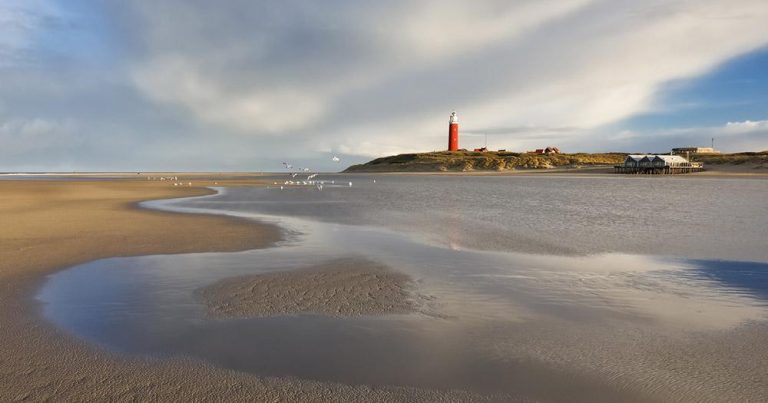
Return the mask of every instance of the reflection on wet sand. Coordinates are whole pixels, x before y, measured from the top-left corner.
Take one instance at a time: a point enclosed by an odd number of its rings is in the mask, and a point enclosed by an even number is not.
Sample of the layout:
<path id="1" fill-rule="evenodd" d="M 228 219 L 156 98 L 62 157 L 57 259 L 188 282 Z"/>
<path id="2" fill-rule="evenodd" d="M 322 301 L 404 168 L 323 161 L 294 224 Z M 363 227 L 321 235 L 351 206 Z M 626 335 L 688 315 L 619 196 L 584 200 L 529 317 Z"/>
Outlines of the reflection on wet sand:
<path id="1" fill-rule="evenodd" d="M 503 302 L 521 311 L 525 308 L 532 317 L 546 314 L 550 316 L 570 318 L 574 315 L 584 315 L 584 320 L 641 322 L 657 326 L 665 330 L 718 330 L 731 328 L 746 321 L 766 319 L 766 301 L 752 290 L 713 280 L 715 273 L 729 272 L 738 262 L 693 261 L 645 256 L 612 254 L 582 257 L 571 257 L 516 255 L 516 267 L 512 270 L 470 274 L 479 290 L 498 289 L 497 295 L 503 296 Z M 486 306 L 480 308 L 481 300 L 469 316 L 488 315 L 502 310 Z M 768 272 L 768 264 L 752 263 L 752 270 L 747 276 Z M 505 294 L 504 289 L 515 289 L 514 293 Z"/>

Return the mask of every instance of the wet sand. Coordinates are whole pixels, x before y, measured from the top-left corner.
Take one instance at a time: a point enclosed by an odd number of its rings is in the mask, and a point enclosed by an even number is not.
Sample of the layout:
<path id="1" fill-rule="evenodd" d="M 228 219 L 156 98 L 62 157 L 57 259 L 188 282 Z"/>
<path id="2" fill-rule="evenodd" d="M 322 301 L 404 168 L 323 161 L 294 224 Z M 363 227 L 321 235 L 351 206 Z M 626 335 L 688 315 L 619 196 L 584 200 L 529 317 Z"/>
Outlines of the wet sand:
<path id="1" fill-rule="evenodd" d="M 109 353 L 61 331 L 42 319 L 34 296 L 46 274 L 68 266 L 104 257 L 212 251 L 233 251 L 267 246 L 281 237 L 278 228 L 221 217 L 167 213 L 136 209 L 137 200 L 187 196 L 210 193 L 209 189 L 169 187 L 167 183 L 122 180 L 114 182 L 20 182 L 0 181 L 0 259 L 0 400 L 170 400 L 174 401 L 207 400 L 250 401 L 258 400 L 365 401 L 469 401 L 487 398 L 465 392 L 399 387 L 353 386 L 288 378 L 261 378 L 251 374 L 217 368 L 200 361 L 181 359 L 155 359 Z M 611 329 L 602 324 L 576 326 L 571 320 L 552 323 L 539 321 L 536 326 L 499 326 L 498 322 L 472 332 L 456 332 L 463 337 L 482 340 L 485 333 L 507 335 L 498 343 L 484 343 L 476 350 L 459 350 L 465 357 L 458 363 L 480 382 L 493 379 L 513 383 L 526 383 L 546 400 L 631 401 L 765 401 L 768 375 L 762 355 L 766 331 L 765 323 L 747 323 L 735 329 L 712 332 L 694 332 L 684 338 L 671 334 L 644 331 L 642 323 L 628 329 Z M 480 356 L 510 360 L 515 370 L 506 379 L 498 376 L 500 368 L 465 364 Z M 437 327 L 435 341 L 446 338 L 441 327 Z M 496 396 L 499 400 L 512 401 L 508 396 Z M 333 275 L 327 284 L 336 284 Z"/>
<path id="2" fill-rule="evenodd" d="M 220 251 L 235 251 L 269 246 L 281 237 L 276 227 L 217 216 L 185 215 L 137 209 L 137 202 L 150 199 L 180 197 L 208 194 L 211 190 L 195 187 L 175 188 L 163 182 L 122 180 L 116 181 L 8 181 L 0 181 L 0 356 L 0 401 L 129 401 L 144 400 L 183 401 L 221 400 L 234 401 L 276 400 L 349 401 L 477 401 L 489 398 L 461 391 L 436 391 L 413 388 L 356 386 L 281 378 L 265 378 L 218 368 L 196 360 L 141 358 L 129 357 L 101 350 L 59 330 L 42 319 L 34 295 L 46 275 L 62 268 L 105 257 Z M 209 181 L 225 185 L 217 178 Z"/>
<path id="3" fill-rule="evenodd" d="M 207 306 L 211 317 L 227 318 L 238 317 L 263 317 L 299 314 L 313 314 L 333 316 L 351 316 L 397 314 L 404 314 L 416 312 L 418 304 L 414 283 L 408 275 L 362 258 L 335 259 L 319 265 L 298 270 L 270 272 L 262 274 L 229 278 L 198 290 L 196 294 Z"/>

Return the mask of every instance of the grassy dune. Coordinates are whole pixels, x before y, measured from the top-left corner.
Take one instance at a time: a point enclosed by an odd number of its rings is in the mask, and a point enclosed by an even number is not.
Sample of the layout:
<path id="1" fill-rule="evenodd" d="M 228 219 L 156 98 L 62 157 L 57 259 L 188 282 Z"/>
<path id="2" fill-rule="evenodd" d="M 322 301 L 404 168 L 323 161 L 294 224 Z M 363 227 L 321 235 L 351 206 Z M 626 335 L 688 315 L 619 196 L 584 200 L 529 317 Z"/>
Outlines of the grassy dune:
<path id="1" fill-rule="evenodd" d="M 351 166 L 344 172 L 423 172 L 446 171 L 503 171 L 517 169 L 541 169 L 563 167 L 611 166 L 623 161 L 627 154 L 621 153 L 590 154 L 586 153 L 549 155 L 537 155 L 524 153 L 506 152 L 472 152 L 468 151 L 446 152 L 403 154 L 375 159 L 367 163 Z"/>
<path id="2" fill-rule="evenodd" d="M 404 154 L 379 158 L 363 164 L 350 166 L 343 172 L 442 172 L 495 171 L 506 171 L 518 169 L 580 168 L 587 167 L 609 167 L 622 163 L 628 153 L 586 153 L 547 155 L 540 155 L 510 152 L 473 152 L 467 151 L 451 152 L 444 151 L 424 153 Z M 707 166 L 717 169 L 726 168 L 743 168 L 768 169 L 768 151 L 727 154 L 697 155 L 692 160 L 703 162 Z"/>
<path id="3" fill-rule="evenodd" d="M 768 150 L 758 152 L 747 152 L 728 154 L 722 154 L 700 155 L 695 156 L 694 160 L 703 162 L 706 166 L 707 164 L 718 165 L 755 165 L 755 166 L 768 168 Z"/>

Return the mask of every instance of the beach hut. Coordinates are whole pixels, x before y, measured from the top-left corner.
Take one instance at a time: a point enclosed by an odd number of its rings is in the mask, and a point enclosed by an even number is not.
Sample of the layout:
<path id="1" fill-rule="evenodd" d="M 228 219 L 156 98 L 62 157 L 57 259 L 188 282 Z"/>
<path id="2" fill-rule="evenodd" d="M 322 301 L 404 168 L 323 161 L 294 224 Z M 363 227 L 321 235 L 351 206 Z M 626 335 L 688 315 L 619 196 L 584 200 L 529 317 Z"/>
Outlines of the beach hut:
<path id="1" fill-rule="evenodd" d="M 641 174 L 675 174 L 695 172 L 699 172 L 703 170 L 703 164 L 699 162 L 691 162 L 679 155 L 628 155 L 625 159 L 623 164 L 614 166 L 616 173 Z"/>
<path id="2" fill-rule="evenodd" d="M 624 163 L 624 167 L 629 168 L 637 168 L 639 165 L 639 161 L 646 155 L 628 155 L 625 159 Z"/>
<path id="3" fill-rule="evenodd" d="M 652 168 L 653 166 L 653 156 L 646 155 L 638 161 L 638 167 L 643 168 Z"/>
<path id="4" fill-rule="evenodd" d="M 674 168 L 687 167 L 691 165 L 688 162 L 684 157 L 677 155 L 657 155 L 652 159 L 652 164 L 654 168 Z"/>

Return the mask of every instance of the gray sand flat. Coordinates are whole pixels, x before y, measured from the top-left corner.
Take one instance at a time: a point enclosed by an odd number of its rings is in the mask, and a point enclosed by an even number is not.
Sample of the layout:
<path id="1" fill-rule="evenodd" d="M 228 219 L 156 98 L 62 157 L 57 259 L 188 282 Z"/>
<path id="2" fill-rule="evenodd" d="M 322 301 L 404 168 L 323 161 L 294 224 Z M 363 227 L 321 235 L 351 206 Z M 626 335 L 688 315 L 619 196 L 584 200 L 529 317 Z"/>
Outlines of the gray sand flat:
<path id="1" fill-rule="evenodd" d="M 347 258 L 334 260 L 299 270 L 282 271 L 229 278 L 197 290 L 196 294 L 208 307 L 211 316 L 223 318 L 242 317 L 262 317 L 305 313 L 338 316 L 355 316 L 411 313 L 417 310 L 413 281 L 409 276 L 368 260 L 357 258 Z"/>

